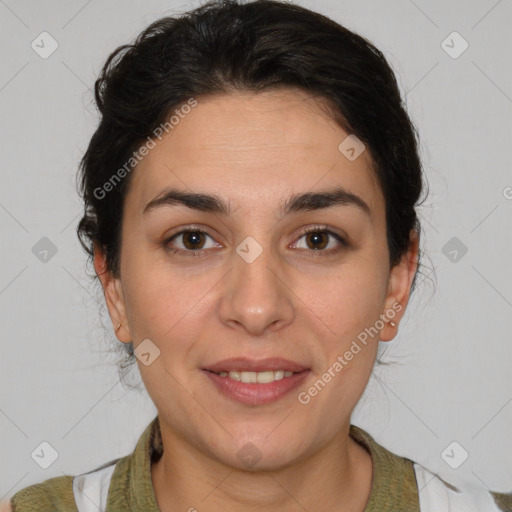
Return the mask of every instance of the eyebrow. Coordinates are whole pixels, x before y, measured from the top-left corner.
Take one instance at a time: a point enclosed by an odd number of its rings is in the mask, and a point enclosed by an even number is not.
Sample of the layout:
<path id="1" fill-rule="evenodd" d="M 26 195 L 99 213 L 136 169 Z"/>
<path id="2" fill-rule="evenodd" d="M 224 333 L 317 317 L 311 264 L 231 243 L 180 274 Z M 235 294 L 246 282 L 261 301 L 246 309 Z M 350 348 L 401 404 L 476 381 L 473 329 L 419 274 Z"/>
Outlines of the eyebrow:
<path id="1" fill-rule="evenodd" d="M 372 213 L 370 207 L 362 198 L 340 187 L 317 192 L 307 192 L 290 196 L 281 207 L 281 215 L 306 211 L 325 209 L 340 206 L 355 206 L 370 217 Z M 201 193 L 191 193 L 172 188 L 165 190 L 146 205 L 142 213 L 145 214 L 158 208 L 166 206 L 182 205 L 198 211 L 227 215 L 231 214 L 231 207 L 220 196 Z"/>

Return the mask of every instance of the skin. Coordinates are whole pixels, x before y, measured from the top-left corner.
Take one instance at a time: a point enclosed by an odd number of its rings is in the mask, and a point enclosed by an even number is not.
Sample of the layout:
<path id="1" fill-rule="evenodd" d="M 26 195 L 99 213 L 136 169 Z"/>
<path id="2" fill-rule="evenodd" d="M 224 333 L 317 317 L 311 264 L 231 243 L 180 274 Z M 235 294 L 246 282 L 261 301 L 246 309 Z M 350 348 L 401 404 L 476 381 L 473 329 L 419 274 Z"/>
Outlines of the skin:
<path id="1" fill-rule="evenodd" d="M 113 324 L 122 323 L 116 334 L 121 342 L 133 341 L 135 348 L 148 337 L 161 353 L 148 367 L 137 360 L 144 384 L 158 411 L 165 454 L 151 468 L 156 498 L 161 511 L 185 510 L 232 511 L 276 511 L 323 510 L 363 511 L 371 490 L 372 470 L 370 454 L 349 436 L 350 417 L 366 386 L 375 361 L 378 342 L 393 340 L 406 307 L 417 266 L 418 240 L 413 231 L 410 248 L 398 266 L 390 269 L 386 233 L 384 198 L 376 180 L 368 150 L 351 162 L 337 148 L 348 134 L 327 115 L 320 101 L 299 90 L 288 88 L 255 94 L 241 92 L 198 99 L 198 105 L 146 155 L 134 170 L 123 213 L 120 279 L 108 272 L 104 253 L 97 245 L 94 262 Z M 255 406 L 240 404 L 221 395 L 200 370 L 207 365 L 235 355 L 258 359 L 279 356 L 306 364 L 312 371 L 299 388 L 270 404 Z M 386 324 L 349 363 L 306 406 L 298 402 L 297 393 L 308 389 L 349 348 L 353 340 L 397 302 L 403 307 L 393 318 L 396 327 Z M 281 216 L 278 208 L 290 195 L 321 190 L 339 185 L 362 198 L 370 206 L 371 216 L 351 204 Z M 170 185 L 185 191 L 218 194 L 233 208 L 229 216 L 193 210 L 181 205 L 165 206 L 143 216 L 144 206 Z M 209 233 L 194 246 L 202 251 L 202 257 L 174 254 L 164 247 L 167 238 L 194 223 Z M 343 247 L 332 235 L 313 242 L 310 235 L 301 235 L 302 228 L 324 223 L 334 232 L 346 236 L 350 247 Z M 249 264 L 235 250 L 248 235 L 259 243 L 263 253 Z M 262 458 L 249 470 L 236 454 L 249 441 L 258 448 Z M 167 245 L 185 251 L 193 249 L 189 239 L 180 235 Z M 339 252 L 328 255 L 314 246 L 337 247 Z"/>

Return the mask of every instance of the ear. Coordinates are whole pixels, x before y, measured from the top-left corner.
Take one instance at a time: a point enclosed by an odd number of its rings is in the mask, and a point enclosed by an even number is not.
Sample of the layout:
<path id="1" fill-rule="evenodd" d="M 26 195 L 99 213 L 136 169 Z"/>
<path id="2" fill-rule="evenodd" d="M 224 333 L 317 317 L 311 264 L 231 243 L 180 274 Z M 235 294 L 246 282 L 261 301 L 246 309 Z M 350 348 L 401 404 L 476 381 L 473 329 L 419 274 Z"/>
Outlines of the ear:
<path id="1" fill-rule="evenodd" d="M 398 325 L 405 312 L 407 304 L 409 300 L 412 283 L 418 266 L 419 238 L 418 233 L 412 229 L 410 245 L 407 252 L 396 266 L 391 269 L 388 285 L 388 289 L 385 304 L 385 309 L 383 314 L 389 319 L 381 331 L 380 338 L 381 341 L 391 341 L 396 335 L 398 331 Z M 389 325 L 391 321 L 395 323 L 395 327 Z M 393 310 L 395 313 L 394 318 L 393 315 Z"/>
<path id="2" fill-rule="evenodd" d="M 114 331 L 119 341 L 127 343 L 131 341 L 131 337 L 126 315 L 126 311 L 121 282 L 119 278 L 113 277 L 111 272 L 107 270 L 106 256 L 102 248 L 95 241 L 94 246 L 94 268 L 102 284 L 105 299 L 111 320 L 112 320 Z M 119 323 L 121 327 L 116 329 Z"/>

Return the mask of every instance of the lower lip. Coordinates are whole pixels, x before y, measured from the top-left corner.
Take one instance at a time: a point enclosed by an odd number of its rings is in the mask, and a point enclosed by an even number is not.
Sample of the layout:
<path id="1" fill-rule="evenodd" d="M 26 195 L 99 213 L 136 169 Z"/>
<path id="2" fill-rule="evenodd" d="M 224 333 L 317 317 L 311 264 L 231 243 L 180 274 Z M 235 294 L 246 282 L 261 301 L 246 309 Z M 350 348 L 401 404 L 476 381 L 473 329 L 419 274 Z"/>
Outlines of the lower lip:
<path id="1" fill-rule="evenodd" d="M 264 405 L 278 400 L 299 386 L 310 372 L 310 369 L 295 373 L 291 376 L 269 383 L 244 383 L 227 377 L 222 377 L 215 373 L 207 370 L 202 370 L 222 394 L 238 402 L 251 405 Z"/>

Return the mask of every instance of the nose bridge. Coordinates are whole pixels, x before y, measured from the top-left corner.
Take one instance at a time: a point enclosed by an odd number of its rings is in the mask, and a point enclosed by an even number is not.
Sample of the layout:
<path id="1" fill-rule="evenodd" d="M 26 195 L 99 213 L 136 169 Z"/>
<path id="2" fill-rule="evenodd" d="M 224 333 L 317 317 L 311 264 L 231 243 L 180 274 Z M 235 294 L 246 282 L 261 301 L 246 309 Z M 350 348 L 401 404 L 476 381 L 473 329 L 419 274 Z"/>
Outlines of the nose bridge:
<path id="1" fill-rule="evenodd" d="M 223 322 L 241 324 L 250 332 L 255 335 L 261 334 L 270 326 L 275 326 L 283 325 L 291 321 L 293 311 L 290 298 L 277 273 L 280 265 L 279 259 L 271 249 L 267 240 L 264 244 L 257 241 L 254 237 L 248 236 L 237 246 L 232 256 L 232 270 L 228 276 L 228 286 L 222 299 L 221 312 L 221 318 Z"/>

